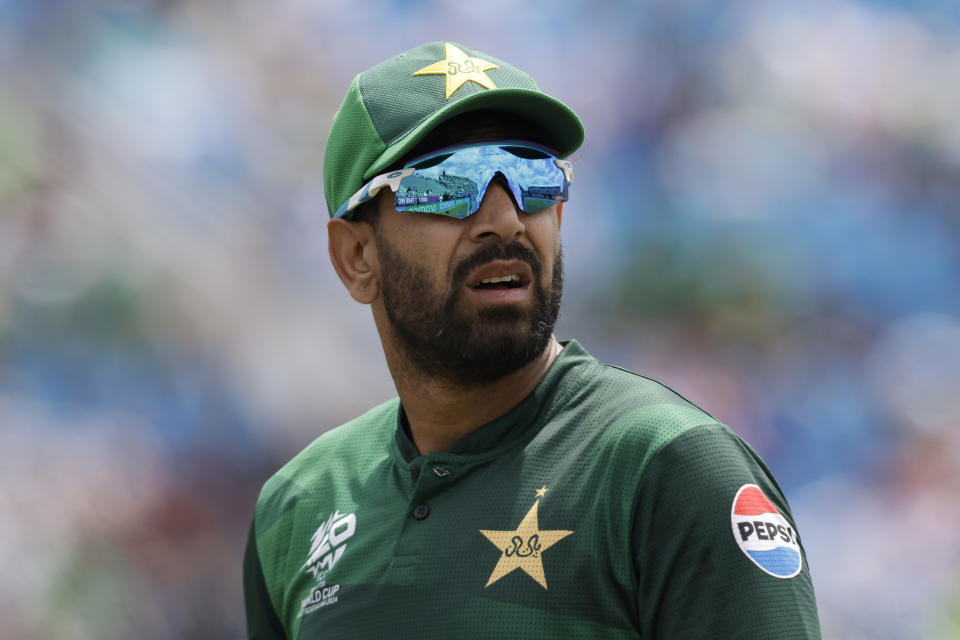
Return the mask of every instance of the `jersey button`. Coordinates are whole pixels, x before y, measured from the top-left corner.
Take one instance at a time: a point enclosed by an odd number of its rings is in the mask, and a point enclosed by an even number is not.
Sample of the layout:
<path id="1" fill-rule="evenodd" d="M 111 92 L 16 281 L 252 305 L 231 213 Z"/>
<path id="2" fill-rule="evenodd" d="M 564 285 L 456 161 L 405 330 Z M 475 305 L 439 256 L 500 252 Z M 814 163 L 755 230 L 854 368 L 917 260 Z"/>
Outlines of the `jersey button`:
<path id="1" fill-rule="evenodd" d="M 429 512 L 429 507 L 425 504 L 421 504 L 416 506 L 413 512 L 414 518 L 418 520 L 423 520 L 428 516 Z"/>

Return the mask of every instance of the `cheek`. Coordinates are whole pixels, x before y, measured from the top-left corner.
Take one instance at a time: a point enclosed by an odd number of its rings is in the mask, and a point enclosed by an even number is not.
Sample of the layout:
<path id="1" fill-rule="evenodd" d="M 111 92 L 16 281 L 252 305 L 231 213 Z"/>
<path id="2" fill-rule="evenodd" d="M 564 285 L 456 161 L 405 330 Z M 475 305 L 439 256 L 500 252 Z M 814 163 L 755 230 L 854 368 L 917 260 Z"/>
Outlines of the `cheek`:
<path id="1" fill-rule="evenodd" d="M 528 236 L 536 251 L 540 257 L 546 270 L 550 269 L 554 264 L 560 246 L 559 227 L 559 213 L 555 214 L 551 212 L 544 211 L 541 218 L 539 213 L 532 216 L 527 228 Z"/>
<path id="2" fill-rule="evenodd" d="M 461 234 L 456 225 L 457 221 L 427 214 L 398 212 L 390 208 L 381 213 L 381 227 L 392 248 L 423 273 L 433 277 L 441 277 L 446 274 L 453 256 L 461 239 Z"/>
<path id="3" fill-rule="evenodd" d="M 422 229 L 406 236 L 406 243 L 403 250 L 408 259 L 419 267 L 420 271 L 425 274 L 434 285 L 445 286 L 450 273 L 460 238 L 459 234 L 443 233 L 444 229 Z"/>

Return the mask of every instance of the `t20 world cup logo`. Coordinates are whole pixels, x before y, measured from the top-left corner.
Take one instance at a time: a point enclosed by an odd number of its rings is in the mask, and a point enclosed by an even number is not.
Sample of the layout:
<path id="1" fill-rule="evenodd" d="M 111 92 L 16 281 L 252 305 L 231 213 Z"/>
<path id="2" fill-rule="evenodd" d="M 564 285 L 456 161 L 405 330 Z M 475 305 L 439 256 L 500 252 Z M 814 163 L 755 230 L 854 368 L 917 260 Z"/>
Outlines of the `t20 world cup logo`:
<path id="1" fill-rule="evenodd" d="M 324 583 L 326 574 L 342 556 L 346 548 L 346 541 L 355 534 L 356 526 L 356 518 L 354 513 L 343 515 L 336 509 L 324 523 L 320 525 L 311 538 L 311 546 L 308 558 L 303 567 L 315 577 L 319 582 Z"/>

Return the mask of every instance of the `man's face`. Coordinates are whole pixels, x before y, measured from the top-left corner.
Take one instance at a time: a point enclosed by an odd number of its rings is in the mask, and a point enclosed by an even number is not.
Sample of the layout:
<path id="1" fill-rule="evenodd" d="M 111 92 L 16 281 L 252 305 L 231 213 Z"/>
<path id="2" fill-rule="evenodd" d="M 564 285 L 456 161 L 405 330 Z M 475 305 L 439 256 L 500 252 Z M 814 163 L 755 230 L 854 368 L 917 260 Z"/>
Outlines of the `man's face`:
<path id="1" fill-rule="evenodd" d="M 379 215 L 376 234 L 385 311 L 398 345 L 413 365 L 428 376 L 466 384 L 493 381 L 526 365 L 542 353 L 549 342 L 559 310 L 562 288 L 562 264 L 559 237 L 560 215 L 555 205 L 530 216 L 519 210 L 506 189 L 495 181 L 488 189 L 477 213 L 462 220 L 426 213 L 395 211 L 392 194 L 384 189 L 377 201 Z"/>

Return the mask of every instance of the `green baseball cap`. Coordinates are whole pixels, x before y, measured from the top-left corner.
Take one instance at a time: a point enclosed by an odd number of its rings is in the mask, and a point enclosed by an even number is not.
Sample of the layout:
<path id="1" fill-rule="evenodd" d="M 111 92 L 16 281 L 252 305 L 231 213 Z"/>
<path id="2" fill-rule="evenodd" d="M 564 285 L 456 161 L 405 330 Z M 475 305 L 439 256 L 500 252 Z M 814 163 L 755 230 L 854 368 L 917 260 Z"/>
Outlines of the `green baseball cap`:
<path id="1" fill-rule="evenodd" d="M 582 144 L 584 137 L 583 125 L 575 113 L 560 101 L 542 92 L 530 76 L 509 64 L 486 54 L 449 42 L 433 42 L 414 48 L 356 75 L 333 121 L 324 156 L 324 186 L 327 205 L 331 216 L 370 179 L 394 165 L 437 125 L 457 115 L 482 109 L 518 114 L 539 125 L 549 138 L 537 141 L 553 149 L 562 157 L 567 157 Z"/>

